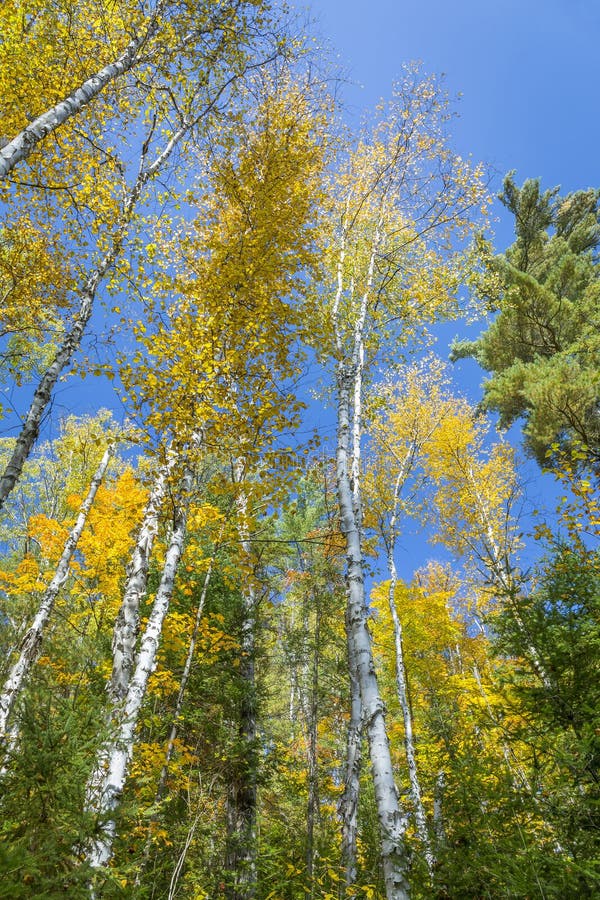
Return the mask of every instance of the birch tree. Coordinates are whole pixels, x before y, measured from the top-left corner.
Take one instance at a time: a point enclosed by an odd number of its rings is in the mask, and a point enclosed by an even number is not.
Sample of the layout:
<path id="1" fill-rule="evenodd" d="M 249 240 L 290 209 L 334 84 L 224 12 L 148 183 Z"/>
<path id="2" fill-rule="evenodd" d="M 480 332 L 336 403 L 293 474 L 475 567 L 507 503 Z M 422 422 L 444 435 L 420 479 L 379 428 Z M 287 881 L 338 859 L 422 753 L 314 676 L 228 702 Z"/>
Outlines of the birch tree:
<path id="1" fill-rule="evenodd" d="M 448 414 L 445 426 L 434 433 L 425 448 L 426 457 L 425 468 L 434 485 L 434 503 L 430 508 L 438 530 L 438 539 L 459 553 L 468 565 L 478 570 L 480 578 L 489 585 L 487 593 L 488 602 L 508 610 L 527 645 L 529 660 L 549 692 L 553 690 L 552 680 L 536 644 L 535 638 L 520 613 L 520 598 L 527 589 L 526 580 L 519 567 L 519 552 L 521 541 L 518 530 L 518 520 L 514 513 L 520 492 L 514 462 L 514 451 L 506 441 L 499 440 L 486 455 L 482 450 L 488 428 L 487 423 L 478 420 L 475 412 L 465 400 L 454 400 L 454 409 Z"/>
<path id="2" fill-rule="evenodd" d="M 278 664 L 272 693 L 286 702 L 289 730 L 279 738 L 297 758 L 302 773 L 305 833 L 304 841 L 298 841 L 291 853 L 293 864 L 304 873 L 303 889 L 308 897 L 331 883 L 331 888 L 339 888 L 339 848 L 330 849 L 332 837 L 339 835 L 339 818 L 348 820 L 356 833 L 357 810 L 347 792 L 341 799 L 335 791 L 332 802 L 332 785 L 343 757 L 343 739 L 346 723 L 346 686 L 340 676 L 340 660 L 344 657 L 345 633 L 339 622 L 344 600 L 340 536 L 331 502 L 331 474 L 327 461 L 313 463 L 294 488 L 294 499 L 284 503 L 277 522 L 276 538 L 287 543 L 279 553 L 275 549 L 275 559 L 282 568 L 281 600 L 276 609 L 279 637 L 274 654 Z M 355 867 L 356 842 L 348 849 Z M 358 697 L 358 718 L 360 726 L 360 701 Z M 360 754 L 360 727 L 357 750 Z"/>
<path id="3" fill-rule="evenodd" d="M 107 689 L 111 703 L 116 706 L 123 701 L 127 693 L 133 672 L 139 627 L 139 616 L 140 604 L 146 592 L 149 568 L 153 548 L 159 525 L 159 517 L 168 486 L 168 478 L 176 462 L 174 454 L 168 454 L 167 459 L 160 467 L 153 483 L 137 536 L 135 546 L 127 570 L 125 589 L 113 631 L 112 648 L 112 668 L 110 680 Z"/>
<path id="4" fill-rule="evenodd" d="M 482 430 L 484 425 L 477 425 L 465 401 L 452 395 L 446 366 L 433 356 L 400 371 L 395 379 L 383 385 L 376 396 L 377 413 L 372 429 L 373 446 L 368 481 L 370 507 L 376 511 L 371 517 L 382 537 L 388 564 L 388 602 L 396 643 L 396 685 L 404 722 L 404 739 L 418 834 L 423 844 L 431 877 L 434 869 L 434 859 L 421 796 L 404 657 L 402 627 L 396 606 L 398 576 L 395 559 L 395 548 L 401 514 L 407 519 L 430 518 L 428 512 L 442 496 L 437 490 L 444 459 L 450 459 L 441 448 L 456 444 L 455 451 L 459 457 L 458 443 L 472 439 L 471 428 Z M 502 594 L 506 593 L 511 573 L 501 559 L 499 542 L 504 539 L 509 541 L 515 525 L 507 519 L 503 530 L 498 506 L 510 501 L 514 487 L 509 458 L 504 458 L 501 443 L 494 451 L 497 461 L 483 474 L 484 463 L 477 458 L 483 448 L 473 445 L 470 469 L 470 486 L 474 489 L 476 469 L 481 479 L 478 494 L 458 501 L 460 474 L 445 468 L 446 476 L 452 480 L 452 488 L 441 490 L 447 502 L 459 503 L 466 521 L 481 513 L 486 503 L 487 517 L 484 529 L 479 518 L 474 525 L 472 537 L 474 542 L 490 543 L 490 552 L 495 562 L 496 582 Z M 439 520 L 448 538 L 452 534 L 458 539 L 456 519 L 445 506 Z M 505 552 L 512 556 L 516 545 Z"/>
<path id="5" fill-rule="evenodd" d="M 258 713 L 256 679 L 257 597 L 250 530 L 251 520 L 246 485 L 246 463 L 242 457 L 232 460 L 232 478 L 235 495 L 237 533 L 242 554 L 241 585 L 242 615 L 240 641 L 240 669 L 241 693 L 239 717 L 239 763 L 228 790 L 227 807 L 227 840 L 225 866 L 233 878 L 233 884 L 228 893 L 230 900 L 249 900 L 256 895 L 257 881 L 256 865 L 257 851 L 257 795 L 258 765 L 257 742 Z"/>
<path id="6" fill-rule="evenodd" d="M 363 722 L 361 697 L 357 662 L 349 623 L 346 613 L 346 623 L 348 670 L 348 676 L 350 692 L 350 711 L 345 752 L 344 781 L 343 792 L 338 805 L 341 821 L 341 858 L 346 889 L 355 884 L 357 879 L 358 806 L 360 790 L 360 778 L 362 766 L 362 744 Z"/>
<path id="7" fill-rule="evenodd" d="M 118 56 L 79 85 L 58 103 L 35 118 L 17 134 L 10 139 L 5 137 L 0 152 L 0 178 L 5 178 L 17 164 L 27 159 L 36 146 L 71 118 L 78 115 L 90 103 L 113 81 L 140 64 L 142 52 L 161 26 L 167 4 L 165 0 L 159 0 L 145 20 L 135 23 L 133 37 Z M 4 14 L 10 26 L 10 17 L 13 11 L 5 9 Z"/>
<path id="8" fill-rule="evenodd" d="M 112 854 L 112 847 L 116 831 L 115 814 L 124 785 L 133 750 L 139 715 L 146 691 L 148 679 L 156 664 L 156 656 L 164 620 L 169 608 L 175 577 L 184 546 L 188 511 L 193 482 L 193 472 L 188 468 L 183 474 L 178 490 L 172 528 L 159 585 L 135 660 L 135 668 L 124 698 L 114 716 L 117 723 L 116 731 L 101 748 L 95 766 L 88 783 L 88 809 L 98 816 L 98 833 L 92 837 L 85 850 L 87 860 L 92 868 L 99 868 L 107 864 Z"/>
<path id="9" fill-rule="evenodd" d="M 451 236 L 467 238 L 471 228 L 470 216 L 484 198 L 479 173 L 450 152 L 439 131 L 445 113 L 443 98 L 433 80 L 419 80 L 413 72 L 398 89 L 389 108 L 380 110 L 380 117 L 370 134 L 366 132 L 337 178 L 328 259 L 333 281 L 328 298 L 327 351 L 335 367 L 335 398 L 337 414 L 336 458 L 339 512 L 347 553 L 348 617 L 349 639 L 353 644 L 377 804 L 385 887 L 388 900 L 409 897 L 407 849 L 405 844 L 406 814 L 399 804 L 385 725 L 385 712 L 377 681 L 369 632 L 364 580 L 365 563 L 362 490 L 360 480 L 364 393 L 387 349 L 386 340 L 394 332 L 396 340 L 407 344 L 426 320 L 435 318 L 453 306 L 453 292 L 460 280 L 458 256 L 445 257 L 441 249 Z"/>

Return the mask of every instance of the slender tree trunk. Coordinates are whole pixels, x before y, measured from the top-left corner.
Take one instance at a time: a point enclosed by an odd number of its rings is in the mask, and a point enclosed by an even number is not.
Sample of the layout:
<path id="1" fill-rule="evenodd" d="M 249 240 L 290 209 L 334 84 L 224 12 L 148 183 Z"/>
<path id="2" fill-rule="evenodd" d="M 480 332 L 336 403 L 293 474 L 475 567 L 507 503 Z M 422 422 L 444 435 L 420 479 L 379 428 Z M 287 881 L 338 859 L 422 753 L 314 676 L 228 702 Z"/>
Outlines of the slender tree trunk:
<path id="1" fill-rule="evenodd" d="M 79 307 L 52 362 L 43 375 L 35 392 L 9 461 L 0 480 L 0 509 L 2 509 L 7 499 L 20 477 L 24 465 L 37 439 L 42 419 L 51 399 L 53 390 L 60 375 L 70 363 L 79 346 L 92 314 L 96 293 L 102 281 L 117 259 L 122 249 L 133 213 L 145 185 L 158 173 L 176 146 L 192 125 L 187 121 L 171 138 L 164 149 L 151 165 L 145 167 L 146 147 L 142 153 L 138 176 L 125 201 L 119 223 L 107 251 L 102 259 L 89 275 L 79 294 Z"/>
<path id="2" fill-rule="evenodd" d="M 361 750 L 362 738 L 362 708 L 357 663 L 346 612 L 347 626 L 347 649 L 350 692 L 350 719 L 348 728 L 344 788 L 338 808 L 341 819 L 341 858 L 344 871 L 346 889 L 356 883 L 357 875 L 357 851 L 358 807 L 362 754 Z"/>
<path id="3" fill-rule="evenodd" d="M 114 627 L 112 646 L 112 673 L 107 689 L 113 706 L 117 707 L 125 698 L 134 669 L 136 648 L 139 626 L 139 609 L 142 598 L 146 593 L 149 564 L 154 543 L 158 531 L 160 510 L 164 499 L 168 478 L 176 459 L 174 454 L 170 454 L 165 464 L 160 468 L 151 490 L 130 562 L 127 568 L 127 578 L 124 594 Z"/>
<path id="4" fill-rule="evenodd" d="M 402 627 L 397 611 L 396 600 L 397 573 L 394 556 L 394 551 L 396 540 L 397 515 L 400 490 L 405 471 L 401 470 L 397 477 L 394 491 L 393 508 L 390 524 L 387 551 L 387 559 L 390 578 L 388 596 L 389 608 L 393 625 L 395 649 L 396 690 L 403 717 L 404 731 L 404 744 L 417 833 L 422 844 L 430 879 L 434 878 L 435 858 L 429 833 L 418 772 L 412 713 L 409 695 L 407 674 L 404 658 Z"/>
<path id="5" fill-rule="evenodd" d="M 0 696 L 0 735 L 4 735 L 7 731 L 8 720 L 30 672 L 38 657 L 45 627 L 54 607 L 57 596 L 69 573 L 70 563 L 87 520 L 90 511 L 114 450 L 114 446 L 110 445 L 105 452 L 99 465 L 91 481 L 88 493 L 82 505 L 75 524 L 68 537 L 62 554 L 53 577 L 45 592 L 33 622 L 21 641 L 19 657 L 12 668 Z"/>
<path id="6" fill-rule="evenodd" d="M 436 778 L 434 789 L 433 820 L 433 825 L 437 851 L 445 844 L 446 838 L 443 811 L 446 780 L 446 774 L 444 770 L 440 770 Z"/>
<path id="7" fill-rule="evenodd" d="M 243 610 L 239 673 L 242 685 L 240 709 L 239 734 L 240 748 L 236 771 L 228 793 L 226 858 L 225 862 L 226 870 L 232 874 L 233 882 L 227 893 L 228 900 L 250 900 L 255 896 L 257 886 L 256 853 L 257 771 L 258 766 L 257 743 L 257 706 L 255 672 L 256 598 L 253 581 L 251 577 L 242 593 Z M 238 526 L 241 546 L 246 563 L 250 562 L 252 552 L 247 523 L 247 497 L 240 486 L 237 502 Z M 239 485 L 243 477 L 244 460 L 237 460 L 235 466 L 235 481 Z"/>
<path id="8" fill-rule="evenodd" d="M 395 571 L 390 580 L 389 599 L 389 605 L 393 623 L 395 648 L 396 676 L 397 695 L 401 707 L 404 727 L 404 741 L 408 772 L 415 817 L 416 830 L 424 849 L 424 853 L 430 877 L 434 875 L 435 860 L 428 829 L 425 811 L 423 804 L 416 755 L 416 751 L 412 715 L 408 690 L 407 674 L 405 666 L 402 633 L 402 628 L 397 612 L 395 601 L 395 589 L 397 581 Z"/>
<path id="9" fill-rule="evenodd" d="M 107 864 L 111 857 L 116 828 L 114 814 L 119 804 L 134 747 L 135 733 L 150 674 L 154 671 L 163 624 L 168 611 L 178 566 L 183 550 L 193 476 L 189 468 L 182 478 L 172 530 L 159 587 L 137 654 L 135 670 L 123 702 L 114 719 L 117 723 L 116 731 L 100 750 L 94 770 L 88 782 L 87 809 L 97 814 L 99 828 L 96 836 L 90 840 L 86 849 L 87 860 L 94 869 Z"/>
<path id="10" fill-rule="evenodd" d="M 369 304 L 372 300 L 376 260 L 382 241 L 386 194 L 384 189 L 379 208 L 378 219 L 371 245 L 363 293 L 355 300 L 355 281 L 350 279 L 348 300 L 355 313 L 354 323 L 343 325 L 340 321 L 344 288 L 344 267 L 347 245 L 350 195 L 348 196 L 343 221 L 337 268 L 337 289 L 331 306 L 337 358 L 336 382 L 337 398 L 336 482 L 341 530 L 346 546 L 347 613 L 346 624 L 350 649 L 349 660 L 355 659 L 362 709 L 362 723 L 367 735 L 381 839 L 381 854 L 387 900 L 407 900 L 410 894 L 408 880 L 409 861 L 405 844 L 406 816 L 400 808 L 385 723 L 385 708 L 378 686 L 368 622 L 365 588 L 362 525 L 363 518 L 360 479 L 360 464 L 365 330 L 368 324 Z"/>
<path id="11" fill-rule="evenodd" d="M 159 0 L 154 12 L 141 32 L 133 37 L 122 54 L 115 60 L 97 72 L 56 105 L 38 117 L 0 149 L 0 179 L 4 179 L 18 163 L 28 158 L 38 144 L 72 117 L 79 113 L 114 80 L 131 70 L 139 62 L 140 52 L 154 35 L 159 27 L 161 14 L 165 5 L 165 0 Z"/>
<path id="12" fill-rule="evenodd" d="M 336 460 L 337 487 L 342 531 L 347 548 L 347 582 L 349 638 L 352 642 L 356 658 L 365 729 L 367 734 L 381 837 L 381 851 L 387 900 L 406 900 L 409 896 L 407 851 L 405 846 L 406 816 L 400 809 L 398 794 L 394 780 L 388 737 L 386 732 L 384 706 L 378 686 L 368 624 L 364 580 L 364 566 L 360 522 L 360 495 L 353 491 L 350 475 L 352 463 L 349 452 L 350 438 L 350 395 L 355 393 L 358 359 L 351 367 L 342 361 L 338 366 L 337 384 L 338 400 L 338 430 Z"/>

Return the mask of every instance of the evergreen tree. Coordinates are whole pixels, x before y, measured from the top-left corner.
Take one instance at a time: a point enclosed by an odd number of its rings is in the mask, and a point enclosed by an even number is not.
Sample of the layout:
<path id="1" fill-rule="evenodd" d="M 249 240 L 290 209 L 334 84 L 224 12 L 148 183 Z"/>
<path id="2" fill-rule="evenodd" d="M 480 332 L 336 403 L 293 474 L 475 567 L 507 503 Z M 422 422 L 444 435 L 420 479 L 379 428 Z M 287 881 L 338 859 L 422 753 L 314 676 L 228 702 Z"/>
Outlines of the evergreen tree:
<path id="1" fill-rule="evenodd" d="M 454 343 L 453 358 L 473 356 L 492 375 L 484 384 L 484 408 L 498 411 L 503 427 L 522 417 L 527 445 L 540 462 L 554 442 L 564 446 L 578 440 L 589 448 L 594 467 L 600 465 L 600 272 L 597 249 L 600 242 L 600 190 L 577 191 L 560 198 L 558 188 L 541 192 L 539 180 L 528 180 L 519 189 L 510 173 L 506 178 L 500 199 L 515 218 L 516 241 L 505 253 L 493 257 L 489 251 L 485 270 L 478 286 L 493 311 L 499 312 L 490 326 L 477 340 Z"/>

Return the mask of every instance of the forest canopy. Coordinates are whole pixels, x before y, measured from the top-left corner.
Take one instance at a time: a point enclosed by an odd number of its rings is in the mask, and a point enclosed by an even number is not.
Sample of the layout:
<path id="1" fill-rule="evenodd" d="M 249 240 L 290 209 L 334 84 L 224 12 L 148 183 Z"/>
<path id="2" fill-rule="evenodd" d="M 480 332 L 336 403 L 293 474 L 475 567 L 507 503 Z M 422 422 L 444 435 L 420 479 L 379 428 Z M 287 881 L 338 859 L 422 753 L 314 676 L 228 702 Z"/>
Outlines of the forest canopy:
<path id="1" fill-rule="evenodd" d="M 341 105 L 339 72 L 292 15 L 266 0 L 121 0 L 3 0 L 0 11 L 0 194 L 0 378 L 5 404 L 0 441 L 0 897 L 228 900 L 380 900 L 598 897 L 599 699 L 600 189 L 566 192 L 508 174 L 500 198 L 514 221 L 514 243 L 500 253 L 491 230 L 492 179 L 485 166 L 458 151 L 452 133 L 455 105 L 442 79 L 411 63 L 360 127 L 349 126 Z M 489 374 L 475 403 L 455 389 L 447 346 L 430 348 L 449 319 L 462 336 L 452 347 L 453 358 L 474 357 Z M 548 473 L 559 504 L 525 519 L 528 496 L 520 462 L 524 452 Z M 475 309 L 482 332 L 474 342 L 467 337 Z"/>

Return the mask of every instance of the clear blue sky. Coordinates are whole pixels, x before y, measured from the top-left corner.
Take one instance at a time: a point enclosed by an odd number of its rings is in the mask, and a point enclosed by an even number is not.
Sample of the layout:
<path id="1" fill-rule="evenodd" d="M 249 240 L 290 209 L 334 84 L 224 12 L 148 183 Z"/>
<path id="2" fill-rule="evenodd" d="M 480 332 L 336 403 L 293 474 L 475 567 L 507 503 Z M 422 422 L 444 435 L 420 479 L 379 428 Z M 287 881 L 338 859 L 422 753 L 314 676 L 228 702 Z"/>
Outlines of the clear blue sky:
<path id="1" fill-rule="evenodd" d="M 503 173 L 517 168 L 517 179 L 540 176 L 545 187 L 560 184 L 567 190 L 600 185 L 600 0 L 391 0 L 314 0 L 310 7 L 319 35 L 329 43 L 342 67 L 355 84 L 341 89 L 351 111 L 360 112 L 388 94 L 393 80 L 400 75 L 402 63 L 419 59 L 428 73 L 445 73 L 450 93 L 462 93 L 455 133 L 460 150 L 486 162 L 499 172 L 498 187 Z M 500 224 L 498 236 L 510 241 L 510 230 Z"/>

